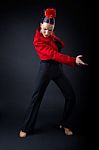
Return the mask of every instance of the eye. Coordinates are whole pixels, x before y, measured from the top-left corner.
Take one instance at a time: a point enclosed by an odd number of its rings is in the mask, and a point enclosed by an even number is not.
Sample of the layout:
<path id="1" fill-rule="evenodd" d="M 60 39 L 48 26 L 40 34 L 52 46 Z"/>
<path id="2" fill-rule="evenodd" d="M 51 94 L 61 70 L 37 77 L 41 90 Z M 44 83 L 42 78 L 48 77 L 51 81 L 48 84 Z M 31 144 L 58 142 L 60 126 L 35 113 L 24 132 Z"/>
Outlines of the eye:
<path id="1" fill-rule="evenodd" d="M 44 30 L 47 30 L 45 27 Z"/>
<path id="2" fill-rule="evenodd" d="M 48 30 L 51 31 L 52 31 L 52 29 Z"/>

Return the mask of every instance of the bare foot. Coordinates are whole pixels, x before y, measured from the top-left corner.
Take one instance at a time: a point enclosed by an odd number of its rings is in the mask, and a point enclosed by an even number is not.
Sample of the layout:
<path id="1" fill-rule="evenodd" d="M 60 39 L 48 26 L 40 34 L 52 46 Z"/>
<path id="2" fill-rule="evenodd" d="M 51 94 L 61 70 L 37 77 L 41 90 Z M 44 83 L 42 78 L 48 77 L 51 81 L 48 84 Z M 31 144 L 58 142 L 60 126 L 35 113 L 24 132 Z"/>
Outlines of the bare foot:
<path id="1" fill-rule="evenodd" d="M 21 138 L 25 138 L 27 135 L 27 133 L 22 131 L 20 131 L 19 136 Z"/>
<path id="2" fill-rule="evenodd" d="M 68 128 L 64 128 L 66 136 L 67 135 L 73 135 L 73 132 Z"/>

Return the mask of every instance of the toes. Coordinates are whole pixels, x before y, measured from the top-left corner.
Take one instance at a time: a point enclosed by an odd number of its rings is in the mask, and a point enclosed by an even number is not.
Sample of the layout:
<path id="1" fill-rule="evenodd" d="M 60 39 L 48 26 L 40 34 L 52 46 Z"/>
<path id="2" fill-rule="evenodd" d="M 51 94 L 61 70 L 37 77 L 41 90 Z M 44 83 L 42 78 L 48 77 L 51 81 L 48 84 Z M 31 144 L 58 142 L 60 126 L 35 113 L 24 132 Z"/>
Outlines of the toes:
<path id="1" fill-rule="evenodd" d="M 70 129 L 66 128 L 64 128 L 66 136 L 67 135 L 73 135 L 73 133 Z"/>
<path id="2" fill-rule="evenodd" d="M 27 133 L 22 131 L 20 131 L 19 136 L 21 138 L 25 138 L 27 135 Z"/>

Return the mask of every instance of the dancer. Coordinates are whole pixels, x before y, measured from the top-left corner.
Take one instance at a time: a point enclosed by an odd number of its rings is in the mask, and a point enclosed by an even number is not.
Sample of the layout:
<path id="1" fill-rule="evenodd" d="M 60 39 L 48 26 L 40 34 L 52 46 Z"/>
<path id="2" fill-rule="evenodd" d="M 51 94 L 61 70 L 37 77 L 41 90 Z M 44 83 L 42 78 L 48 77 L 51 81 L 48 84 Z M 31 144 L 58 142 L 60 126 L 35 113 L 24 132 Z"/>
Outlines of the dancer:
<path id="1" fill-rule="evenodd" d="M 27 111 L 23 122 L 22 127 L 19 133 L 19 137 L 24 138 L 32 132 L 34 128 L 34 126 L 36 122 L 38 112 L 45 92 L 48 85 L 51 80 L 53 80 L 60 89 L 65 99 L 65 103 L 64 108 L 63 117 L 60 123 L 60 128 L 63 128 L 66 135 L 73 135 L 73 131 L 68 127 L 68 120 L 70 116 L 71 115 L 76 103 L 76 100 L 74 91 L 70 83 L 65 75 L 63 71 L 62 64 L 68 65 L 72 67 L 73 68 L 77 65 L 86 65 L 88 64 L 81 60 L 82 56 L 83 55 L 79 55 L 75 57 L 70 56 L 61 53 L 61 49 L 64 47 L 64 43 L 63 42 L 60 38 L 56 36 L 54 32 L 55 24 L 56 13 L 56 9 L 52 8 L 47 8 L 44 13 L 44 17 L 41 22 L 39 27 L 38 27 L 34 36 L 34 38 L 33 43 L 36 51 L 41 61 L 40 62 L 40 66 L 36 81 L 36 85 L 34 89 L 31 101 Z"/>

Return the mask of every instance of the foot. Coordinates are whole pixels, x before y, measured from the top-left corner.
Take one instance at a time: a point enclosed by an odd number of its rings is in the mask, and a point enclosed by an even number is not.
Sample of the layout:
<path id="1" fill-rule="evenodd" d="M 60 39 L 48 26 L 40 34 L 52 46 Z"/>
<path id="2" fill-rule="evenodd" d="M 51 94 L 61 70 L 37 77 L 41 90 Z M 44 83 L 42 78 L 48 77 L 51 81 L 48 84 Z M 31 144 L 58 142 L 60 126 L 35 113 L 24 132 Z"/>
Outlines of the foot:
<path id="1" fill-rule="evenodd" d="M 64 128 L 65 134 L 68 135 L 73 135 L 73 132 L 68 128 Z"/>
<path id="2" fill-rule="evenodd" d="M 20 139 L 21 138 L 25 138 L 27 135 L 27 133 L 22 131 L 22 129 L 19 134 Z"/>

